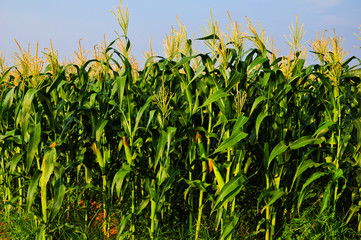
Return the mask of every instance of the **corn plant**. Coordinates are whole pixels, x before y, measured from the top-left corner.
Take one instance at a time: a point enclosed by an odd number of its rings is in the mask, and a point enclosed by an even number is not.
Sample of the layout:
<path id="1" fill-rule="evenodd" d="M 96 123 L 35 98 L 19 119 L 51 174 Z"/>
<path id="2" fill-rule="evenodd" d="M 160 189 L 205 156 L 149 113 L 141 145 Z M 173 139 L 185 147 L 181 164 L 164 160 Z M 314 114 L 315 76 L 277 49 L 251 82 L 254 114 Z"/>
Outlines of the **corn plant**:
<path id="1" fill-rule="evenodd" d="M 203 37 L 189 39 L 186 27 L 178 21 L 179 29 L 174 28 L 164 41 L 165 57 L 156 56 L 152 49 L 145 54 L 146 60 L 142 70 L 131 53 L 132 45 L 128 35 L 129 11 L 121 6 L 112 10 L 122 30 L 117 39 L 109 43 L 105 40 L 94 48 L 94 59 L 87 58 L 89 51 L 83 48 L 80 40 L 74 63 L 60 63 L 51 42 L 43 57 L 38 52 L 33 56 L 18 44 L 20 52 L 14 55 L 14 66 L 8 67 L 0 56 L 0 196 L 3 215 L 9 219 L 18 215 L 31 222 L 35 239 L 64 239 L 69 231 L 78 238 L 93 238 L 97 230 L 97 237 L 124 239 L 149 239 L 180 238 L 174 233 L 179 231 L 187 238 L 241 239 L 246 237 L 269 240 L 289 236 L 303 238 L 296 228 L 303 221 L 308 221 L 309 231 L 317 236 L 343 236 L 339 229 L 316 221 L 334 218 L 348 228 L 361 234 L 360 167 L 361 126 L 360 117 L 360 60 L 356 57 L 345 58 L 346 54 L 342 46 L 342 38 L 336 35 L 327 38 L 325 33 L 309 43 L 316 62 L 307 66 L 306 45 L 303 41 L 304 29 L 297 24 L 291 26 L 290 50 L 288 55 L 280 56 L 260 25 L 258 31 L 248 19 L 248 33 L 230 18 L 229 33 L 222 32 L 220 23 L 211 19 L 207 26 L 202 28 Z M 206 44 L 209 53 L 200 52 L 196 49 L 197 44 Z M 311 209 L 316 216 L 309 221 L 304 219 Z M 319 233 L 320 229 L 327 229 L 332 232 Z"/>

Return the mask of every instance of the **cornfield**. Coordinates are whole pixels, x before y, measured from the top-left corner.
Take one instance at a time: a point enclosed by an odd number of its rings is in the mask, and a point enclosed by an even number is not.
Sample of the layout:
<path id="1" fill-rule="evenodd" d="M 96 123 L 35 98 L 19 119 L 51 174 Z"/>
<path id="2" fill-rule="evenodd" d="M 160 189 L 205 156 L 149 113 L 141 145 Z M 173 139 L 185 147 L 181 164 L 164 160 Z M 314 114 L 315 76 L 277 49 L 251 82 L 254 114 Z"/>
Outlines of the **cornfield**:
<path id="1" fill-rule="evenodd" d="M 53 46 L 42 55 L 31 56 L 30 51 L 19 47 L 20 52 L 14 55 L 14 66 L 8 68 L 2 56 L 0 63 L 0 189 L 2 221 L 0 231 L 1 238 L 31 239 L 181 239 L 354 239 L 361 235 L 361 124 L 360 58 L 348 57 L 342 46 L 343 38 L 336 35 L 326 38 L 325 33 L 309 43 L 311 56 L 317 63 L 306 65 L 307 48 L 302 41 L 304 30 L 297 22 L 291 29 L 289 56 L 280 56 L 260 25 L 259 31 L 248 21 L 248 32 L 230 18 L 229 33 L 222 32 L 218 22 L 212 19 L 202 30 L 204 37 L 196 39 L 188 38 L 185 26 L 179 23 L 179 30 L 173 29 L 164 41 L 165 57 L 156 56 L 152 49 L 145 54 L 147 59 L 142 69 L 131 53 L 131 43 L 127 33 L 129 19 L 128 11 L 121 6 L 113 11 L 122 29 L 123 35 L 109 43 L 105 42 L 94 47 L 94 58 L 89 59 L 79 40 L 79 50 L 74 54 L 76 62 L 61 64 Z M 26 232 L 4 231 L 16 218 L 29 225 Z M 210 52 L 197 52 L 196 44 L 204 43 Z"/>

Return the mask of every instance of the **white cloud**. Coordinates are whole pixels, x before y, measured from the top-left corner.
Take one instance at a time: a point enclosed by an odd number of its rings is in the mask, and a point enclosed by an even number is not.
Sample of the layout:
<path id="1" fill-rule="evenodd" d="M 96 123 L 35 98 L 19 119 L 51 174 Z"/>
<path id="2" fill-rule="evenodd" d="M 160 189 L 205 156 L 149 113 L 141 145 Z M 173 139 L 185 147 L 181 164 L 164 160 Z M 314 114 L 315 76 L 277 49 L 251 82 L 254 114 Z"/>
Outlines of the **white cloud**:
<path id="1" fill-rule="evenodd" d="M 333 15 L 326 15 L 322 17 L 322 23 L 325 25 L 329 25 L 337 27 L 341 27 L 349 26 L 355 23 L 349 19 L 345 18 L 346 17 L 341 17 Z"/>
<path id="2" fill-rule="evenodd" d="M 306 3 L 309 4 L 309 8 L 312 8 L 314 11 L 319 12 L 323 12 L 328 9 L 336 6 L 340 4 L 341 2 L 341 0 L 301 0 L 301 1 Z"/>
<path id="3" fill-rule="evenodd" d="M 336 6 L 340 4 L 341 2 L 341 0 L 312 0 L 314 1 L 310 1 L 312 2 L 318 6 L 321 7 L 328 8 Z"/>

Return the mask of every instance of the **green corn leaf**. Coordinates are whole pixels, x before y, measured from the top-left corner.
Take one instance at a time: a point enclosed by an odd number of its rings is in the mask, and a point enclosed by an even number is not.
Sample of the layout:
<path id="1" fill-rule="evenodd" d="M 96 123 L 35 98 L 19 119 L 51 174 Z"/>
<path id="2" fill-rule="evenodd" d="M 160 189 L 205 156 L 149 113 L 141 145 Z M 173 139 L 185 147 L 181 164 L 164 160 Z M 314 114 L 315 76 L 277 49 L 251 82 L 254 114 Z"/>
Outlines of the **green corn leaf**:
<path id="1" fill-rule="evenodd" d="M 47 93 L 42 91 L 38 91 L 38 95 L 39 99 L 43 106 L 44 110 L 44 112 L 47 116 L 51 126 L 54 131 L 57 132 L 59 128 L 56 121 L 55 120 L 54 115 L 52 110 L 53 106 L 50 100 L 51 98 L 50 94 Z"/>
<path id="2" fill-rule="evenodd" d="M 105 120 L 101 118 L 97 121 L 95 128 L 96 132 L 95 130 L 96 136 L 96 141 L 100 142 L 101 138 L 101 136 L 103 133 L 104 127 L 107 125 L 108 121 L 109 120 Z"/>
<path id="3" fill-rule="evenodd" d="M 49 87 L 48 87 L 46 92 L 49 93 L 56 89 L 61 85 L 65 83 L 66 83 L 66 79 L 65 72 L 68 68 L 72 66 L 72 64 L 68 64 L 68 65 L 62 68 L 60 73 L 59 71 L 57 75 L 58 76 L 55 76 L 54 80 Z"/>
<path id="4" fill-rule="evenodd" d="M 167 143 L 167 133 L 164 131 L 162 131 L 159 138 L 158 137 L 157 152 L 155 158 L 154 168 L 155 167 L 156 167 L 159 161 L 159 159 L 163 158 L 164 154 L 165 147 Z"/>
<path id="5" fill-rule="evenodd" d="M 312 183 L 316 180 L 328 174 L 324 172 L 316 172 L 310 177 L 309 177 L 303 185 L 299 195 L 298 202 L 298 212 L 299 210 L 305 195 L 308 192 L 305 192 L 305 189 Z"/>
<path id="6" fill-rule="evenodd" d="M 331 198 L 331 189 L 332 185 L 333 184 L 329 183 L 325 190 L 323 194 L 321 205 L 320 215 L 321 214 L 329 207 L 329 206 Z"/>
<path id="7" fill-rule="evenodd" d="M 127 224 L 130 220 L 132 216 L 132 214 L 131 213 L 127 213 L 127 214 L 122 216 L 121 221 L 119 225 L 119 230 L 117 234 L 117 238 L 115 238 L 121 240 L 125 239 L 132 234 L 130 231 L 125 231 L 124 233 L 124 230 Z"/>
<path id="8" fill-rule="evenodd" d="M 71 126 L 71 125 L 74 121 L 74 117 L 72 115 L 72 114 L 65 119 L 63 124 L 61 132 L 57 140 L 57 144 L 59 145 L 62 144 L 65 139 L 67 132 Z"/>
<path id="9" fill-rule="evenodd" d="M 41 240 L 46 239 L 46 224 L 44 223 L 43 222 L 37 230 L 36 233 L 35 240 Z"/>
<path id="10" fill-rule="evenodd" d="M 258 139 L 258 137 L 260 126 L 265 117 L 267 117 L 268 116 L 266 112 L 262 111 L 257 117 L 256 122 L 256 139 Z"/>
<path id="11" fill-rule="evenodd" d="M 200 134 L 197 134 L 196 139 L 198 139 L 197 142 L 198 147 L 201 159 L 204 160 L 206 156 L 206 151 L 204 147 L 203 142 L 202 142 Z"/>
<path id="12" fill-rule="evenodd" d="M 272 88 L 272 87 L 274 83 L 275 82 L 270 82 L 272 83 L 268 84 L 269 80 L 272 75 L 272 71 L 267 70 L 267 72 L 265 68 L 263 79 L 262 77 L 260 80 L 260 82 L 264 88 L 265 87 Z M 268 98 L 270 98 L 270 95 L 268 95 Z"/>
<path id="13" fill-rule="evenodd" d="M 249 120 L 248 118 L 242 115 L 240 115 L 237 120 L 233 128 L 232 133 L 238 131 L 240 131 L 243 127 L 245 123 Z"/>
<path id="14" fill-rule="evenodd" d="M 260 55 L 261 53 L 262 52 L 258 49 L 254 48 L 253 49 L 249 49 L 245 54 L 247 54 L 248 52 L 248 54 L 245 59 L 245 65 L 248 66 L 250 65 L 253 59 L 254 55 Z"/>
<path id="15" fill-rule="evenodd" d="M 232 147 L 237 144 L 237 143 L 243 139 L 248 136 L 248 134 L 242 131 L 236 131 L 234 134 L 232 131 L 232 135 L 224 141 L 222 143 L 214 152 L 214 154 L 220 152 L 221 152 L 227 149 L 228 148 Z"/>
<path id="16" fill-rule="evenodd" d="M 140 109 L 137 113 L 136 119 L 135 121 L 134 130 L 132 132 L 132 137 L 134 137 L 136 132 L 138 129 L 138 127 L 140 120 L 144 113 L 146 109 L 148 109 L 151 99 L 152 98 L 148 98 L 147 101 Z"/>
<path id="17" fill-rule="evenodd" d="M 119 104 L 119 108 L 122 109 L 122 105 L 123 99 L 125 88 L 127 77 L 125 74 L 121 74 L 123 75 L 116 77 L 116 81 L 118 86 L 118 94 Z"/>
<path id="18" fill-rule="evenodd" d="M 245 75 L 237 71 L 233 70 L 231 70 L 230 77 L 229 82 L 228 80 L 228 85 L 226 87 L 224 91 L 227 93 L 235 86 L 242 81 L 244 81 Z"/>
<path id="19" fill-rule="evenodd" d="M 43 173 L 39 170 L 37 170 L 33 175 L 30 181 L 27 193 L 26 210 L 28 212 L 29 212 L 32 205 L 35 199 L 38 185 L 39 179 L 41 178 L 42 174 Z"/>
<path id="20" fill-rule="evenodd" d="M 276 190 L 271 192 L 271 196 L 272 196 L 271 198 L 263 208 L 262 208 L 260 213 L 262 214 L 264 210 L 270 206 L 283 196 L 286 193 L 283 190 L 279 189 Z"/>
<path id="21" fill-rule="evenodd" d="M 207 99 L 206 100 L 199 108 L 204 108 L 202 107 L 207 106 L 212 103 L 219 100 L 219 99 L 223 97 L 227 97 L 229 95 L 223 91 L 224 90 L 219 89 L 215 92 Z"/>
<path id="22" fill-rule="evenodd" d="M 191 85 L 188 84 L 184 82 L 181 82 L 181 88 L 184 95 L 184 91 L 185 93 L 186 99 L 188 104 L 189 110 L 191 113 L 193 106 L 193 97 L 191 91 Z"/>
<path id="23" fill-rule="evenodd" d="M 267 167 L 268 169 L 273 159 L 277 156 L 281 154 L 287 150 L 288 148 L 288 146 L 284 143 L 286 142 L 282 141 L 280 143 L 275 146 L 270 155 L 268 160 Z"/>
<path id="24" fill-rule="evenodd" d="M 339 154 L 337 155 L 342 156 L 343 156 L 344 152 L 346 149 L 350 139 L 351 139 L 351 134 L 353 127 L 354 126 L 350 124 L 342 133 L 341 138 L 339 141 L 340 141 L 339 145 L 340 145 Z M 342 141 L 341 142 L 340 140 L 342 139 Z"/>
<path id="25" fill-rule="evenodd" d="M 156 209 L 158 210 L 161 208 L 163 200 L 164 195 L 171 187 L 173 183 L 176 179 L 176 176 L 178 176 L 180 172 L 179 170 L 175 170 L 168 174 L 171 175 L 161 184 L 160 189 L 161 190 L 159 196 L 159 197 L 156 202 Z"/>
<path id="26" fill-rule="evenodd" d="M 124 179 L 132 170 L 131 166 L 129 165 L 122 165 L 124 166 L 120 169 L 118 171 L 114 176 L 111 189 L 111 194 L 113 197 L 114 187 L 116 187 L 116 192 L 118 197 L 120 197 L 120 192 L 122 189 Z"/>
<path id="27" fill-rule="evenodd" d="M 84 164 L 81 165 L 84 167 L 85 175 L 85 181 L 87 184 L 91 184 L 92 178 L 92 169 L 89 167 L 88 167 Z M 83 156 L 81 157 L 84 157 L 84 153 L 79 154 Z M 84 150 L 86 150 L 85 147 Z"/>
<path id="28" fill-rule="evenodd" d="M 53 174 L 54 166 L 57 156 L 56 152 L 56 148 L 55 147 L 45 153 L 43 158 L 41 170 L 42 170 L 42 176 L 39 184 L 42 186 L 46 186 L 47 182 L 48 182 L 51 175 Z"/>
<path id="29" fill-rule="evenodd" d="M 259 207 L 263 199 L 270 196 L 271 194 L 272 196 L 273 191 L 270 189 L 265 189 L 260 195 L 258 198 L 257 203 L 257 212 L 259 211 Z"/>
<path id="30" fill-rule="evenodd" d="M 3 114 L 10 109 L 11 106 L 14 100 L 15 90 L 16 88 L 14 87 L 12 88 L 7 92 L 3 101 L 1 105 L 1 113 Z"/>
<path id="31" fill-rule="evenodd" d="M 15 66 L 8 68 L 2 75 L 0 79 L 0 84 L 7 78 L 11 71 L 14 67 Z"/>
<path id="32" fill-rule="evenodd" d="M 344 178 L 344 174 L 343 176 L 344 173 L 342 169 L 339 168 L 337 169 L 334 171 L 333 172 L 332 179 L 335 183 L 339 178 Z"/>
<path id="33" fill-rule="evenodd" d="M 217 210 L 216 219 L 216 225 L 215 229 L 218 230 L 218 228 L 222 219 L 224 208 L 220 208 Z"/>
<path id="34" fill-rule="evenodd" d="M 342 62 L 342 66 L 343 68 L 348 67 L 349 64 L 352 60 L 357 59 L 355 56 L 351 56 L 353 57 L 348 58 L 344 61 Z"/>
<path id="35" fill-rule="evenodd" d="M 300 193 L 297 203 L 297 210 L 299 215 L 300 213 L 300 208 L 302 203 L 307 199 L 317 196 L 317 194 L 312 191 L 315 189 L 311 188 L 307 188 L 302 192 L 302 196 Z"/>
<path id="36" fill-rule="evenodd" d="M 295 141 L 290 144 L 289 145 L 290 149 L 293 150 L 298 149 L 307 145 L 313 144 L 311 145 L 318 144 L 319 144 L 325 141 L 319 138 L 314 138 L 310 136 L 305 136 Z"/>
<path id="37" fill-rule="evenodd" d="M 297 63 L 296 64 L 293 69 L 293 75 L 295 75 L 300 74 L 302 70 L 304 67 L 305 59 L 298 59 Z"/>
<path id="38" fill-rule="evenodd" d="M 196 89 L 196 93 L 194 99 L 195 97 L 195 99 L 192 111 L 191 112 L 191 116 L 192 116 L 198 111 L 199 107 L 199 96 L 200 92 Z"/>
<path id="39" fill-rule="evenodd" d="M 149 113 L 149 116 L 147 124 L 146 129 L 148 129 L 153 119 L 156 112 L 155 110 L 151 110 Z"/>
<path id="40" fill-rule="evenodd" d="M 356 69 L 354 70 L 348 71 L 342 74 L 342 77 L 359 77 L 361 74 L 361 69 Z"/>
<path id="41" fill-rule="evenodd" d="M 129 61 L 126 57 L 116 50 L 117 49 L 112 48 L 112 49 L 117 56 L 118 54 L 118 57 L 122 60 L 122 64 L 123 63 L 125 67 L 125 71 L 126 75 L 127 76 L 129 81 L 128 84 L 131 84 L 132 82 L 132 75 L 131 70 L 132 72 L 132 67 Z M 115 60 L 114 62 L 116 62 Z"/>
<path id="42" fill-rule="evenodd" d="M 53 204 L 51 208 L 51 214 L 50 219 L 53 220 L 60 210 L 61 207 L 65 196 L 66 188 L 64 183 L 62 179 L 63 177 L 63 170 L 59 169 L 55 169 L 54 171 L 56 178 L 54 189 L 54 193 L 55 192 Z"/>
<path id="43" fill-rule="evenodd" d="M 322 135 L 325 134 L 328 130 L 329 127 L 335 124 L 336 123 L 332 122 L 328 121 L 330 122 L 323 122 L 322 124 L 316 131 L 312 136 L 313 137 L 319 138 L 318 137 L 320 136 L 318 135 Z"/>
<path id="44" fill-rule="evenodd" d="M 171 69 L 177 69 L 183 65 L 183 64 L 188 63 L 194 58 L 198 56 L 199 55 L 195 55 L 195 56 L 184 57 L 177 62 L 178 63 L 174 65 Z"/>
<path id="45" fill-rule="evenodd" d="M 282 101 L 282 99 L 286 96 L 288 92 L 292 90 L 292 87 L 289 85 L 285 85 L 285 86 L 277 95 L 274 101 L 278 103 Z"/>
<path id="46" fill-rule="evenodd" d="M 168 127 L 167 130 L 167 151 L 166 156 L 168 157 L 170 149 L 171 144 L 176 133 L 177 129 L 176 127 Z"/>
<path id="47" fill-rule="evenodd" d="M 0 135 L 0 141 L 2 141 L 9 138 L 15 137 L 15 130 L 10 130 L 12 131 L 8 131 L 4 134 L 6 135 Z"/>
<path id="48" fill-rule="evenodd" d="M 81 68 L 82 72 L 86 72 L 87 73 L 86 69 L 89 64 L 93 62 L 99 62 L 99 60 L 95 59 L 91 59 L 87 61 L 81 66 Z"/>
<path id="49" fill-rule="evenodd" d="M 31 133 L 29 143 L 27 147 L 26 166 L 26 171 L 29 172 L 32 166 L 32 163 L 36 153 L 41 140 L 41 125 L 40 123 L 36 123 Z"/>
<path id="50" fill-rule="evenodd" d="M 215 34 L 210 34 L 210 35 L 203 37 L 195 39 L 198 40 L 211 40 L 216 39 L 217 40 L 220 38 Z"/>
<path id="51" fill-rule="evenodd" d="M 361 206 L 355 205 L 357 204 L 352 204 L 348 211 L 346 216 L 348 217 L 344 219 L 346 219 L 346 224 L 350 223 L 349 222 L 356 213 L 358 213 L 361 207 Z"/>
<path id="52" fill-rule="evenodd" d="M 317 76 L 321 81 L 322 83 L 326 88 L 326 89 L 330 90 L 331 93 L 332 91 L 331 82 L 329 80 L 326 76 L 326 75 L 323 74 L 319 72 L 314 72 L 313 74 Z M 330 100 L 333 101 L 333 99 Z"/>
<path id="53" fill-rule="evenodd" d="M 169 167 L 165 166 L 160 165 L 162 166 L 159 167 L 159 171 L 158 169 L 156 177 L 157 183 L 156 181 L 157 185 L 161 185 L 168 177 L 169 179 Z"/>
<path id="54" fill-rule="evenodd" d="M 24 97 L 23 103 L 22 106 L 22 113 L 24 114 L 28 114 L 30 112 L 30 108 L 36 93 L 37 93 L 38 90 L 36 89 L 32 89 L 32 88 L 28 90 Z"/>
<path id="55" fill-rule="evenodd" d="M 18 163 L 22 158 L 22 154 L 16 154 L 16 155 L 12 157 L 11 161 L 9 162 L 10 164 L 10 174 L 14 174 Z"/>
<path id="56" fill-rule="evenodd" d="M 227 224 L 224 228 L 223 232 L 220 238 L 222 240 L 224 240 L 229 239 L 229 238 L 234 231 L 235 227 L 237 224 L 239 220 L 239 217 L 235 215 L 233 216 L 232 217 L 232 218 Z"/>
<path id="57" fill-rule="evenodd" d="M 21 127 L 23 131 L 22 136 L 26 143 L 28 140 L 27 135 L 25 131 L 29 128 L 31 111 L 31 107 L 33 103 L 37 90 L 35 89 L 29 89 L 26 93 L 23 99 L 22 104 L 21 113 L 19 109 L 19 111 L 16 111 L 21 114 L 17 114 L 16 119 L 16 125 L 20 124 Z M 37 104 L 35 101 L 34 106 L 38 105 Z"/>
<path id="58" fill-rule="evenodd" d="M 253 234 L 258 234 L 262 232 L 265 232 L 265 229 L 261 229 L 261 226 L 267 221 L 265 220 L 267 219 L 263 218 L 257 223 L 256 232 Z"/>
<path id="59" fill-rule="evenodd" d="M 353 123 L 357 130 L 357 140 L 358 148 L 360 148 L 361 144 L 361 119 L 355 119 Z"/>
<path id="60" fill-rule="evenodd" d="M 327 175 L 327 173 L 323 172 L 317 172 L 313 173 L 311 177 L 307 179 L 305 183 L 304 182 L 300 195 L 304 189 L 307 188 L 308 184 L 309 185 L 316 180 L 325 175 Z"/>
<path id="61" fill-rule="evenodd" d="M 253 68 L 257 65 L 262 64 L 270 59 L 267 58 L 262 56 L 258 56 L 257 58 L 256 56 L 256 59 L 252 61 L 252 62 L 248 67 L 248 69 L 252 69 Z"/>
<path id="62" fill-rule="evenodd" d="M 148 205 L 150 201 L 150 200 L 151 199 L 147 198 L 143 200 L 142 201 L 137 208 L 137 210 L 136 215 L 140 215 L 142 212 Z"/>
<path id="63" fill-rule="evenodd" d="M 218 210 L 220 208 L 226 204 L 230 201 L 232 201 L 236 196 L 242 189 L 247 179 L 246 177 L 240 174 L 233 178 L 223 186 L 217 198 L 212 211 Z"/>
<path id="64" fill-rule="evenodd" d="M 205 69 L 205 66 L 200 66 L 195 73 L 189 84 L 195 80 L 201 75 L 203 76 L 203 73 Z"/>
<path id="65" fill-rule="evenodd" d="M 213 164 L 213 171 L 215 175 L 218 186 L 219 191 L 221 189 L 222 189 L 225 183 L 224 184 L 224 180 L 222 176 L 222 175 L 217 166 L 216 159 L 214 159 Z"/>
<path id="66" fill-rule="evenodd" d="M 267 97 L 263 96 L 258 96 L 260 97 L 257 97 L 252 106 L 251 109 L 249 116 L 251 116 L 254 110 L 258 105 L 260 103 L 265 100 L 267 100 Z"/>
<path id="67" fill-rule="evenodd" d="M 99 168 L 100 167 L 102 172 L 106 171 L 105 170 L 105 158 L 104 160 L 101 150 L 100 152 L 99 144 L 98 142 L 94 142 L 92 145 L 92 146 L 94 153 L 96 156 L 97 163 L 99 164 Z"/>
<path id="68" fill-rule="evenodd" d="M 316 167 L 320 166 L 320 164 L 313 161 L 314 160 L 309 159 L 301 163 L 298 167 L 293 179 L 292 184 L 290 190 L 291 191 L 296 180 L 298 178 L 302 175 L 303 172 L 310 168 Z"/>
<path id="69" fill-rule="evenodd" d="M 155 182 L 154 178 L 152 181 L 150 178 L 146 178 L 145 183 L 145 189 L 147 193 L 148 193 L 151 200 L 151 204 L 155 204 L 155 202 L 159 196 L 158 197 L 157 192 L 155 186 Z"/>
<path id="70" fill-rule="evenodd" d="M 192 188 L 195 187 L 197 187 L 199 191 L 207 192 L 206 186 L 207 187 L 208 187 L 212 184 L 207 184 L 206 182 L 199 180 L 192 180 L 184 179 L 183 177 L 183 179 L 187 184 L 188 185 Z"/>
<path id="71" fill-rule="evenodd" d="M 131 131 L 132 131 L 131 127 L 131 123 L 132 119 L 130 117 L 128 118 L 123 111 L 124 110 L 120 110 L 121 114 L 121 123 L 126 134 L 130 136 L 131 136 Z M 130 112 L 127 113 L 130 115 Z"/>

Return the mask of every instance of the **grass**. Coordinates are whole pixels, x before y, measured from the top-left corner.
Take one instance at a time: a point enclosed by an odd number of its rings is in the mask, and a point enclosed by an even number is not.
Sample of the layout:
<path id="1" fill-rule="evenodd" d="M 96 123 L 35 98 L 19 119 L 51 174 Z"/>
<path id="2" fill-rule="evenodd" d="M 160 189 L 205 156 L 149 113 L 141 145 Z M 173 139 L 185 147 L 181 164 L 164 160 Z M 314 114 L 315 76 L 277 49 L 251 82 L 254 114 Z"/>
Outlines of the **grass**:
<path id="1" fill-rule="evenodd" d="M 327 213 L 319 214 L 317 206 L 311 206 L 303 211 L 299 217 L 292 218 L 289 223 L 284 226 L 281 239 L 357 239 L 359 236 L 356 231 L 347 225 L 342 218 L 342 216 L 337 216 L 333 213 Z"/>
<path id="2" fill-rule="evenodd" d="M 1 224 L 1 239 L 34 239 L 36 234 L 35 233 L 36 226 L 35 226 L 33 221 L 31 221 L 31 220 L 33 216 L 26 216 L 22 213 L 14 212 L 12 212 L 8 215 L 4 214 L 3 213 L 0 220 Z"/>

